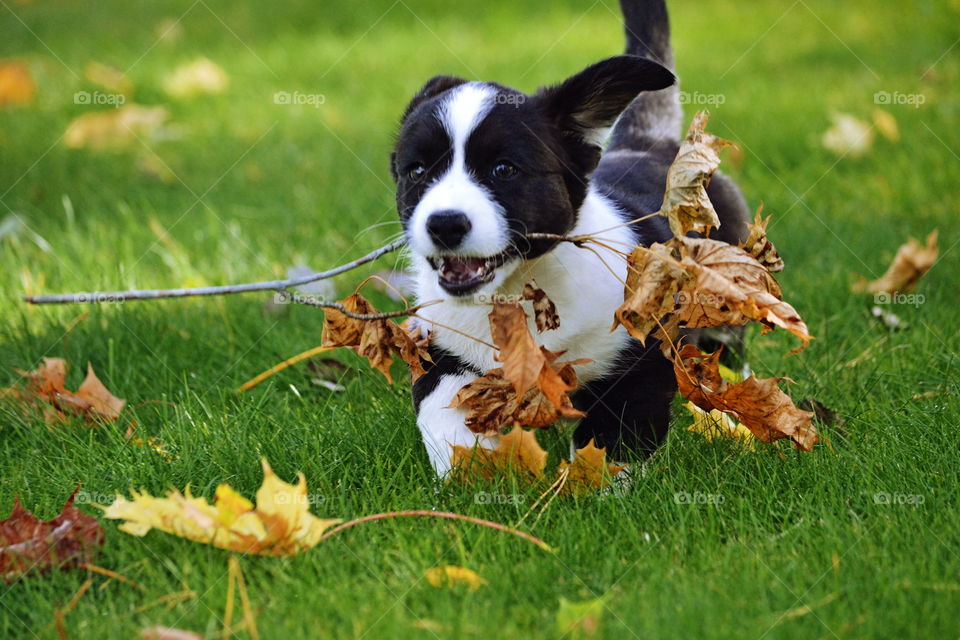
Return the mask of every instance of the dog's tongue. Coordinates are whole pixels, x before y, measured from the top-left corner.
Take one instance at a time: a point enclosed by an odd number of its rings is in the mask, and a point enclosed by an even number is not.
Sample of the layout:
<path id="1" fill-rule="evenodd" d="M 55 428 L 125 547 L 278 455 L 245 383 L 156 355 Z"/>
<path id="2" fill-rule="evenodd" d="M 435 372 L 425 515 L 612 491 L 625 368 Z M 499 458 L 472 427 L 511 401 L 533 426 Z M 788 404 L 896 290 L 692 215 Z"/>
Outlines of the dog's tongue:
<path id="1" fill-rule="evenodd" d="M 486 261 L 484 258 L 454 257 L 444 257 L 440 267 L 440 276 L 448 281 L 455 282 L 464 282 L 479 277 L 483 272 Z"/>

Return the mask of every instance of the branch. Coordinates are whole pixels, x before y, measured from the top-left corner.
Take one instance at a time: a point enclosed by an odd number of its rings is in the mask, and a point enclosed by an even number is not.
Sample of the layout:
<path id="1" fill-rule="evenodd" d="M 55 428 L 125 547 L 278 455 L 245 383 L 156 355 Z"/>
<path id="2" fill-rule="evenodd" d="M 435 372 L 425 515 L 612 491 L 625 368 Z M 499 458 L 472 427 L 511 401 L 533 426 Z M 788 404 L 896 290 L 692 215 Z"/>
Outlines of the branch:
<path id="1" fill-rule="evenodd" d="M 91 292 L 68 294 L 57 294 L 30 296 L 23 297 L 25 301 L 31 304 L 65 304 L 119 302 L 135 300 L 142 300 L 235 294 L 257 291 L 282 290 L 335 276 L 373 261 L 386 254 L 397 250 L 405 245 L 406 241 L 401 239 L 379 248 L 360 258 L 328 270 L 297 278 L 231 285 L 192 288 L 116 291 L 112 292 Z"/>

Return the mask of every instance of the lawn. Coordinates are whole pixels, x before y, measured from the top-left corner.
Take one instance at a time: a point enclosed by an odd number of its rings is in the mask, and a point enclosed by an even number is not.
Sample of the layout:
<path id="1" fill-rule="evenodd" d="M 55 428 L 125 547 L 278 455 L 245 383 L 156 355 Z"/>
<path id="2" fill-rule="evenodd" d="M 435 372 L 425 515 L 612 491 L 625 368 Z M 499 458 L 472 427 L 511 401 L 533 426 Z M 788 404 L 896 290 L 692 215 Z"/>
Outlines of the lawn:
<path id="1" fill-rule="evenodd" d="M 724 164 L 752 203 L 774 217 L 770 232 L 786 262 L 782 286 L 817 338 L 803 354 L 784 358 L 791 336 L 749 334 L 749 360 L 758 375 L 791 377 L 793 398 L 816 397 L 845 418 L 811 454 L 761 444 L 754 453 L 686 431 L 685 413 L 631 493 L 558 500 L 520 526 L 558 549 L 552 554 L 490 529 L 429 519 L 398 519 L 358 526 L 295 558 L 241 557 L 261 638 L 575 638 L 591 630 L 561 631 L 556 620 L 560 602 L 600 600 L 595 638 L 955 638 L 960 631 L 960 384 L 960 253 L 957 249 L 960 202 L 960 4 L 956 0 L 743 2 L 670 2 L 683 90 L 711 99 L 711 129 L 743 147 Z M 305 366 L 291 368 L 248 393 L 236 393 L 239 384 L 282 359 L 319 344 L 322 314 L 314 308 L 267 305 L 273 295 L 30 309 L 20 300 L 24 292 L 188 286 L 272 279 L 297 264 L 329 268 L 381 245 L 398 232 L 387 160 L 399 116 L 412 93 L 437 72 L 495 80 L 526 90 L 560 79 L 622 47 L 618 10 L 611 0 L 454 3 L 433 0 L 255 3 L 103 0 L 97 4 L 42 0 L 4 3 L 0 11 L 0 57 L 25 59 L 38 86 L 34 104 L 0 110 L 0 372 L 0 388 L 47 356 L 68 358 L 74 386 L 90 361 L 109 388 L 130 403 L 120 423 L 90 428 L 77 421 L 52 427 L 0 404 L 0 518 L 8 514 L 15 496 L 41 517 L 52 517 L 78 482 L 90 501 L 108 503 L 116 492 L 140 487 L 155 494 L 186 485 L 207 498 L 222 481 L 251 497 L 260 483 L 262 457 L 287 481 L 304 472 L 319 516 L 345 518 L 398 509 L 438 509 L 514 524 L 539 495 L 508 478 L 482 487 L 436 486 L 416 429 L 406 379 L 398 368 L 394 387 L 351 353 L 341 353 L 340 394 L 315 386 Z M 96 563 L 137 582 L 140 590 L 101 575 L 65 618 L 69 638 L 131 638 L 143 627 L 165 624 L 220 638 L 229 553 L 156 532 L 136 539 L 105 519 L 106 543 Z M 83 77 L 90 61 L 126 70 L 138 105 L 164 105 L 171 115 L 164 134 L 117 152 L 67 148 L 62 137 L 72 118 L 106 107 L 75 103 L 76 91 L 104 91 Z M 892 332 L 870 315 L 871 297 L 850 293 L 856 277 L 878 278 L 904 240 L 940 230 L 941 258 L 918 286 L 916 303 L 888 306 L 908 327 Z M 89 576 L 72 570 L 0 584 L 0 637 L 57 638 L 54 617 Z M 899 124 L 899 142 L 879 138 L 864 157 L 837 156 L 820 143 L 835 111 L 870 121 L 880 92 L 923 97 L 923 104 L 880 104 Z M 166 74 L 203 55 L 223 67 L 231 82 L 221 94 L 174 100 L 162 91 Z M 489 583 L 475 591 L 431 588 L 422 577 L 427 568 L 450 564 L 470 567 Z M 393 256 L 334 281 L 345 296 L 369 273 L 401 265 Z M 169 457 L 125 439 L 131 421 L 137 436 L 162 442 Z M 311 104 L 276 104 L 276 92 L 318 96 Z M 544 438 L 555 457 L 565 449 L 558 433 Z M 379 307 L 398 308 L 384 294 L 372 295 Z M 487 501 L 478 491 L 512 497 Z"/>

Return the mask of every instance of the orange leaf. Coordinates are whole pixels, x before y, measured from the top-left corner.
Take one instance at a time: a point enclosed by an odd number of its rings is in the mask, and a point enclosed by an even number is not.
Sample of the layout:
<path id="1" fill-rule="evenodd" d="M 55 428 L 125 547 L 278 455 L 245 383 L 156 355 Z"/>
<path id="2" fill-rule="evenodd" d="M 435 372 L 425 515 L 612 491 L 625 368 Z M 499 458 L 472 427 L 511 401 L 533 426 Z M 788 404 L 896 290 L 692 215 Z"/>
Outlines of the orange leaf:
<path id="1" fill-rule="evenodd" d="M 28 379 L 25 392 L 21 392 L 17 389 L 7 389 L 5 395 L 17 401 L 23 406 L 29 406 L 42 402 L 48 405 L 44 409 L 44 417 L 47 422 L 58 422 L 64 418 L 63 412 L 79 415 L 91 422 L 103 421 L 112 422 L 118 418 L 126 402 L 112 394 L 97 377 L 89 363 L 87 377 L 75 393 L 65 389 L 66 361 L 60 358 L 44 358 L 43 363 L 35 370 L 31 372 L 18 371 Z"/>
<path id="2" fill-rule="evenodd" d="M 919 280 L 935 263 L 939 253 L 937 243 L 939 232 L 935 230 L 927 236 L 925 248 L 915 238 L 909 238 L 907 242 L 900 247 L 893 261 L 887 270 L 880 278 L 868 283 L 863 282 L 857 283 L 854 287 L 855 291 L 867 291 L 871 293 L 908 293 L 913 290 Z"/>
<path id="3" fill-rule="evenodd" d="M 35 98 L 36 87 L 29 69 L 24 62 L 17 60 L 5 60 L 0 62 L 0 107 L 17 106 L 25 106 L 31 104 Z"/>
<path id="4" fill-rule="evenodd" d="M 527 316 L 518 303 L 508 303 L 496 302 L 489 316 L 492 340 L 500 351 L 496 359 L 503 364 L 503 377 L 513 384 L 516 393 L 521 396 L 534 386 L 546 361 L 534 340 L 527 325 Z"/>
<path id="5" fill-rule="evenodd" d="M 562 461 L 558 470 L 561 474 L 568 469 L 568 477 L 561 490 L 564 494 L 580 496 L 598 491 L 610 485 L 610 479 L 620 473 L 627 466 L 608 463 L 606 457 L 605 448 L 597 448 L 592 439 L 584 448 L 578 449 L 572 463 Z"/>
<path id="6" fill-rule="evenodd" d="M 451 459 L 453 478 L 464 481 L 477 477 L 491 480 L 497 475 L 508 475 L 512 472 L 518 476 L 538 479 L 542 477 L 547 460 L 547 452 L 538 444 L 535 430 L 526 431 L 517 426 L 501 437 L 495 450 L 477 446 L 470 448 L 454 444 Z"/>

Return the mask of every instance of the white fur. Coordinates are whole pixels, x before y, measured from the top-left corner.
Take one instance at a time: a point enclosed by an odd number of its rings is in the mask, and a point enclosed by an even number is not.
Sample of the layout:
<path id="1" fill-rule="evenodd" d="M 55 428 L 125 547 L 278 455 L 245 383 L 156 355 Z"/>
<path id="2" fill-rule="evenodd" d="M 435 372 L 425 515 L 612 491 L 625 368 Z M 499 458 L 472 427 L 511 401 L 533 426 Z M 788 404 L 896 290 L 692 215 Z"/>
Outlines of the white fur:
<path id="1" fill-rule="evenodd" d="M 449 375 L 443 377 L 433 392 L 422 401 L 419 410 L 417 420 L 430 460 L 438 475 L 442 477 L 448 473 L 451 467 L 450 460 L 453 445 L 459 445 L 471 448 L 476 444 L 489 449 L 496 447 L 498 437 L 483 437 L 470 431 L 464 424 L 464 410 L 448 408 L 456 393 L 465 385 L 474 379 L 473 375 Z"/>
<path id="2" fill-rule="evenodd" d="M 530 305 L 526 302 L 531 328 L 540 344 L 553 351 L 566 351 L 564 359 L 592 358 L 595 362 L 577 367 L 578 378 L 583 383 L 601 377 L 618 352 L 629 342 L 629 336 L 621 326 L 611 333 L 614 311 L 623 301 L 623 282 L 626 277 L 625 257 L 592 244 L 593 251 L 562 242 L 549 253 L 525 263 L 514 261 L 497 270 L 495 279 L 472 297 L 456 298 L 445 293 L 439 285 L 436 272 L 414 251 L 414 266 L 418 300 L 422 302 L 440 299 L 444 302 L 424 308 L 419 315 L 466 334 L 490 341 L 488 316 L 493 295 L 518 295 L 527 281 L 534 279 L 556 305 L 560 320 L 559 329 L 537 334 Z M 591 188 L 578 215 L 578 221 L 570 235 L 594 233 L 612 247 L 624 251 L 635 243 L 630 228 L 619 226 L 627 219 L 609 200 Z M 495 350 L 441 326 L 432 326 L 434 343 L 483 371 L 500 366 L 494 359 Z"/>
<path id="3" fill-rule="evenodd" d="M 479 257 L 496 255 L 506 249 L 508 235 L 503 209 L 485 188 L 474 180 L 466 166 L 465 147 L 470 135 L 493 107 L 496 90 L 482 83 L 467 83 L 453 90 L 441 108 L 438 115 L 452 142 L 453 157 L 449 168 L 427 191 L 415 208 L 410 222 L 412 250 L 419 255 L 438 256 L 441 250 L 435 247 L 426 230 L 427 219 L 434 213 L 445 210 L 455 210 L 464 213 L 470 221 L 471 229 L 457 249 L 457 254 Z"/>

